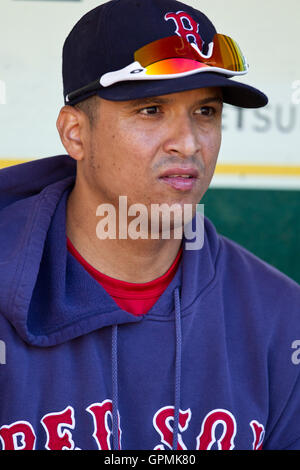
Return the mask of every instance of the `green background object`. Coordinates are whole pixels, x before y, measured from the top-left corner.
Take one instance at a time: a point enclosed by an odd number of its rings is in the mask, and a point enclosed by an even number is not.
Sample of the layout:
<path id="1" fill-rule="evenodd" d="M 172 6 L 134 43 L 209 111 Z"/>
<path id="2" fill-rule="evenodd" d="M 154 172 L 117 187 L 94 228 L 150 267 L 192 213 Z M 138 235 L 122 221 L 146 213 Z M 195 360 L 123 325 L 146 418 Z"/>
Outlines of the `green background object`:
<path id="1" fill-rule="evenodd" d="M 245 247 L 254 254 L 275 267 L 300 284 L 300 191 L 281 190 L 233 189 L 210 188 L 200 203 L 204 205 L 204 213 L 213 223 L 220 234 L 224 235 Z"/>

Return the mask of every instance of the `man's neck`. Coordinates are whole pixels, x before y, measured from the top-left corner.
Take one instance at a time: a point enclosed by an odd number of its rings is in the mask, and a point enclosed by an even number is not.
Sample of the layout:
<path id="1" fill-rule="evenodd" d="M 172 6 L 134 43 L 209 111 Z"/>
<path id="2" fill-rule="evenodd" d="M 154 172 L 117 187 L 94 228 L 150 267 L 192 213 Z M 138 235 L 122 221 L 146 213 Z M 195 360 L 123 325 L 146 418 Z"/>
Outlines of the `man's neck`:
<path id="1" fill-rule="evenodd" d="M 146 239 L 118 239 L 118 233 L 116 239 L 107 238 L 105 239 L 98 239 L 96 232 L 97 221 L 96 212 L 96 207 L 92 207 L 93 203 L 88 207 L 82 202 L 83 198 L 78 198 L 76 193 L 73 189 L 69 197 L 67 205 L 67 209 L 66 232 L 68 237 L 76 249 L 87 262 L 96 269 L 106 275 L 116 279 L 134 283 L 142 283 L 149 282 L 160 277 L 167 272 L 174 261 L 177 255 L 181 245 L 181 240 L 170 237 L 170 239 L 152 239 L 149 237 Z"/>

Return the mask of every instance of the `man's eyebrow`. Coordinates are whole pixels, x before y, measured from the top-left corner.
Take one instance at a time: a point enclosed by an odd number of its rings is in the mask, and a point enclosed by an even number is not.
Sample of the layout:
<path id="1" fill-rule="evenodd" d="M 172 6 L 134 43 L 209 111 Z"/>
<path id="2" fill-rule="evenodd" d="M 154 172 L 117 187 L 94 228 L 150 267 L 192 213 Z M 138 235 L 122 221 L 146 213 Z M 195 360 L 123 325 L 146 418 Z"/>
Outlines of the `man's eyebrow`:
<path id="1" fill-rule="evenodd" d="M 152 104 L 167 104 L 171 102 L 172 100 L 167 98 L 157 97 L 145 97 L 147 98 L 143 98 L 131 100 L 127 103 L 126 102 L 126 107 L 131 108 L 131 107 L 142 106 Z"/>
<path id="2" fill-rule="evenodd" d="M 172 103 L 173 100 L 171 98 L 163 97 L 145 97 L 147 98 L 143 98 L 131 100 L 127 103 L 126 102 L 126 107 L 130 108 L 142 106 L 153 105 L 157 105 L 168 104 Z M 204 105 L 213 102 L 223 103 L 223 100 L 221 96 L 212 96 L 196 101 L 197 106 L 198 105 Z"/>

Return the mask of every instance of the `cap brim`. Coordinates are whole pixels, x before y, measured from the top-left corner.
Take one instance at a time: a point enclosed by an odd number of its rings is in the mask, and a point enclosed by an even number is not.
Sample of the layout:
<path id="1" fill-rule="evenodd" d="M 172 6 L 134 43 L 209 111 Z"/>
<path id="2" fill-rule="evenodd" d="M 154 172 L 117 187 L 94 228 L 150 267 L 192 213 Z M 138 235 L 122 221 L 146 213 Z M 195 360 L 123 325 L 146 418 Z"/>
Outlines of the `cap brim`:
<path id="1" fill-rule="evenodd" d="M 199 88 L 214 87 L 218 87 L 222 88 L 224 102 L 236 106 L 246 108 L 259 108 L 265 106 L 268 102 L 267 96 L 259 90 L 249 85 L 235 81 L 232 79 L 218 73 L 204 72 L 184 77 L 171 79 L 153 80 L 145 80 L 130 82 L 121 82 L 99 90 L 97 92 L 98 96 L 111 101 L 123 101 L 175 93 Z"/>

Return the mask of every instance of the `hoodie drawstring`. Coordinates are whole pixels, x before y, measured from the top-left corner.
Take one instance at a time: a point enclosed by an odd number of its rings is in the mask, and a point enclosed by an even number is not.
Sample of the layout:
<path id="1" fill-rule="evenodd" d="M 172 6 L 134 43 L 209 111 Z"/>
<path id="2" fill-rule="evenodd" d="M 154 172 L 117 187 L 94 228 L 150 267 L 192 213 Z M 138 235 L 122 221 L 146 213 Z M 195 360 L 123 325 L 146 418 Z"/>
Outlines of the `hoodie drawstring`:
<path id="1" fill-rule="evenodd" d="M 180 407 L 181 385 L 181 349 L 182 343 L 181 320 L 181 314 L 180 303 L 179 290 L 177 287 L 174 292 L 175 316 L 176 342 L 175 375 L 175 393 L 174 404 L 175 402 L 174 411 L 174 416 L 173 439 L 173 450 L 177 450 L 178 442 L 179 420 Z"/>
<path id="2" fill-rule="evenodd" d="M 118 435 L 119 437 L 118 420 L 118 363 L 117 350 L 118 330 L 118 326 L 114 325 L 112 328 L 112 413 L 113 435 L 113 450 L 119 450 L 119 440 Z"/>
<path id="3" fill-rule="evenodd" d="M 182 343 L 181 318 L 181 313 L 179 289 L 177 287 L 174 292 L 175 318 L 176 351 L 175 362 L 175 373 L 174 396 L 174 416 L 173 439 L 173 450 L 177 450 L 178 444 L 179 422 L 181 391 L 181 365 Z M 118 334 L 118 326 L 114 325 L 112 328 L 112 411 L 113 445 L 113 450 L 119 450 L 119 429 L 118 406 L 118 354 L 117 350 Z"/>

